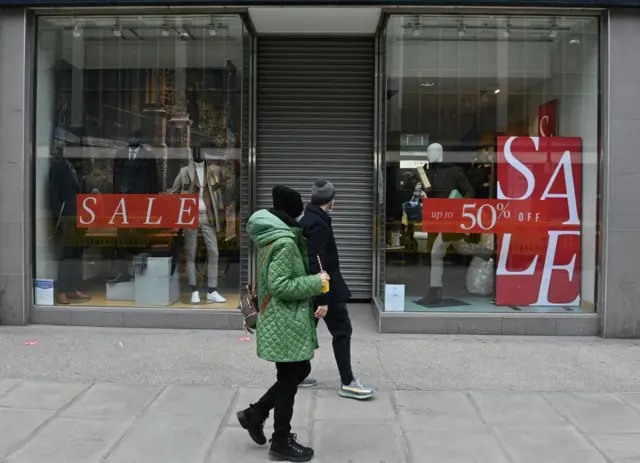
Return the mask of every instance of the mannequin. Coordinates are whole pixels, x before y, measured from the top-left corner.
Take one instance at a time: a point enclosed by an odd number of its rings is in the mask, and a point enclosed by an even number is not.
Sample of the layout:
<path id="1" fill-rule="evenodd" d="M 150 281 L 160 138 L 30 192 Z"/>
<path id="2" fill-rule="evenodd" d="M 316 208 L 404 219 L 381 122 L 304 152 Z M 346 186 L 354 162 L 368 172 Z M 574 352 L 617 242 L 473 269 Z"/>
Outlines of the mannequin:
<path id="1" fill-rule="evenodd" d="M 473 198 L 475 194 L 474 190 L 469 181 L 461 170 L 455 165 L 443 162 L 444 157 L 442 145 L 435 143 L 428 146 L 427 153 L 429 164 L 424 165 L 430 186 L 422 189 L 426 195 L 425 202 L 430 198 L 449 198 L 455 189 L 466 198 Z M 466 234 L 462 233 L 438 233 L 431 252 L 431 267 L 430 288 L 427 300 L 427 305 L 438 305 L 442 300 L 444 261 L 449 246 L 453 246 L 459 254 L 478 256 L 488 259 L 492 257 L 493 251 L 481 245 L 470 243 L 465 240 Z"/>
<path id="2" fill-rule="evenodd" d="M 63 157 L 61 146 L 54 149 L 49 169 L 48 194 L 50 212 L 54 222 L 54 236 L 61 248 L 58 264 L 57 279 L 56 283 L 58 292 L 56 300 L 60 304 L 80 303 L 88 301 L 92 298 L 78 289 L 79 282 L 82 278 L 82 268 L 83 248 L 78 242 L 83 235 L 84 230 L 76 228 L 76 195 L 81 192 L 81 182 L 75 169 L 71 162 Z"/>
<path id="3" fill-rule="evenodd" d="M 175 179 L 171 194 L 196 194 L 200 197 L 198 202 L 199 214 L 198 229 L 184 229 L 188 281 L 191 291 L 191 303 L 200 304 L 200 295 L 196 285 L 196 269 L 195 262 L 198 234 L 202 236 L 207 251 L 207 276 L 208 280 L 207 303 L 223 303 L 227 300 L 217 292 L 219 255 L 218 240 L 218 235 L 221 231 L 224 223 L 221 190 L 225 187 L 221 175 L 221 169 L 217 166 L 209 164 L 205 161 L 200 147 L 194 147 L 191 151 L 191 157 L 188 165 L 182 168 Z"/>
<path id="4" fill-rule="evenodd" d="M 140 131 L 135 131 L 128 141 L 128 146 L 118 151 L 114 159 L 113 168 L 113 194 L 159 194 L 157 163 L 154 154 L 143 146 Z M 136 250 L 126 246 L 117 246 L 119 263 L 117 276 L 108 282 L 114 284 L 130 281 L 133 277 L 127 270 Z M 141 241 L 146 231 L 133 229 L 118 228 L 118 243 L 136 241 Z"/>

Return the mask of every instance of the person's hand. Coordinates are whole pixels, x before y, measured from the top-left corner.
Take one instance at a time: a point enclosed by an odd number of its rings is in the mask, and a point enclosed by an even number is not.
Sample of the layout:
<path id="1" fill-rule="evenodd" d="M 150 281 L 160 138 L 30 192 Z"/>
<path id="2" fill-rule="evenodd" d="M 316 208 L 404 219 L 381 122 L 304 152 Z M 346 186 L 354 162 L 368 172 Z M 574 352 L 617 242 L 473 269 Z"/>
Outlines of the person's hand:
<path id="1" fill-rule="evenodd" d="M 329 275 L 325 272 L 324 271 L 319 274 L 321 278 L 323 286 L 327 284 L 327 283 L 330 279 Z"/>
<path id="2" fill-rule="evenodd" d="M 318 306 L 318 307 L 314 314 L 316 319 L 324 318 L 326 315 L 328 310 L 328 306 L 326 305 L 322 305 L 324 306 Z"/>

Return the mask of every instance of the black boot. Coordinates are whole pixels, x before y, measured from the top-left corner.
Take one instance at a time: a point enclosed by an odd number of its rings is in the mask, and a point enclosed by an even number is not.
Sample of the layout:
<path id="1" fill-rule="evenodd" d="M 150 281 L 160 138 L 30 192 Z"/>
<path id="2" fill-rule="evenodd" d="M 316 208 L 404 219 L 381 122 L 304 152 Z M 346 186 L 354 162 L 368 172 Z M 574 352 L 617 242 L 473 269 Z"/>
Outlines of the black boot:
<path id="1" fill-rule="evenodd" d="M 238 420 L 243 429 L 248 431 L 250 436 L 255 443 L 259 445 L 264 445 L 267 441 L 264 431 L 265 422 L 268 416 L 264 417 L 259 416 L 257 412 L 254 408 L 251 407 L 241 411 L 236 414 Z"/>
<path id="2" fill-rule="evenodd" d="M 442 288 L 440 287 L 431 287 L 428 294 L 427 299 L 426 305 L 439 305 L 442 301 L 443 298 L 442 293 Z"/>
<path id="3" fill-rule="evenodd" d="M 275 461 L 304 462 L 307 462 L 313 459 L 314 453 L 313 449 L 299 444 L 297 440 L 297 435 L 292 433 L 286 439 L 280 439 L 274 438 L 271 443 L 271 447 L 269 453 L 270 460 Z"/>

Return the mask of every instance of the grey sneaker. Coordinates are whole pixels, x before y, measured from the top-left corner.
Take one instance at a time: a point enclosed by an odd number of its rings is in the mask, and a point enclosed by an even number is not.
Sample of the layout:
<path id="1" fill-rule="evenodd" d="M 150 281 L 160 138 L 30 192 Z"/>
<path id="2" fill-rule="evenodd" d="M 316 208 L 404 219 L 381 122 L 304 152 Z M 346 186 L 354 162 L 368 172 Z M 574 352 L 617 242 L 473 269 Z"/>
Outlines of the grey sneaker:
<path id="1" fill-rule="evenodd" d="M 348 385 L 341 385 L 339 391 L 339 395 L 346 398 L 350 398 L 358 400 L 365 400 L 370 398 L 375 395 L 375 390 L 371 388 L 367 388 L 362 385 L 359 380 L 355 379 Z"/>
<path id="2" fill-rule="evenodd" d="M 317 385 L 317 381 L 315 379 L 311 377 L 308 377 L 302 381 L 299 385 L 300 388 L 308 388 L 313 387 Z"/>

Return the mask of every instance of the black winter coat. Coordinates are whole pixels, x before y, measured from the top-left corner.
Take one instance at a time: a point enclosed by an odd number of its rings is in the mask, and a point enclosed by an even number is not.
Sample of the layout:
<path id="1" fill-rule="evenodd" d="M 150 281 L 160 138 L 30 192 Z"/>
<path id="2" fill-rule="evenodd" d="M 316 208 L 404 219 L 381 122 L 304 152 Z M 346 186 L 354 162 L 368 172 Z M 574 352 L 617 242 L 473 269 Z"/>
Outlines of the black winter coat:
<path id="1" fill-rule="evenodd" d="M 431 187 L 425 190 L 428 197 L 437 198 L 448 198 L 452 190 L 456 189 L 466 198 L 472 198 L 476 195 L 474 189 L 462 170 L 456 165 L 445 163 L 431 163 L 426 171 Z"/>
<path id="2" fill-rule="evenodd" d="M 299 225 L 303 230 L 307 239 L 307 244 L 310 272 L 314 274 L 321 272 L 318 260 L 319 255 L 323 270 L 330 275 L 330 291 L 316 298 L 315 302 L 316 306 L 326 305 L 349 301 L 351 293 L 341 273 L 338 251 L 329 215 L 319 207 L 313 204 L 308 204 Z"/>
<path id="3" fill-rule="evenodd" d="M 116 155 L 113 165 L 113 193 L 118 194 L 159 194 L 159 188 L 157 162 L 154 153 L 140 146 L 137 156 L 134 160 L 129 161 L 129 149 L 127 148 L 119 151 Z"/>
<path id="4" fill-rule="evenodd" d="M 61 157 L 53 157 L 49 168 L 48 189 L 48 199 L 50 212 L 55 224 L 59 223 L 61 217 L 75 217 L 77 212 L 76 198 L 77 194 L 81 193 L 81 186 L 76 171 L 70 162 Z"/>

